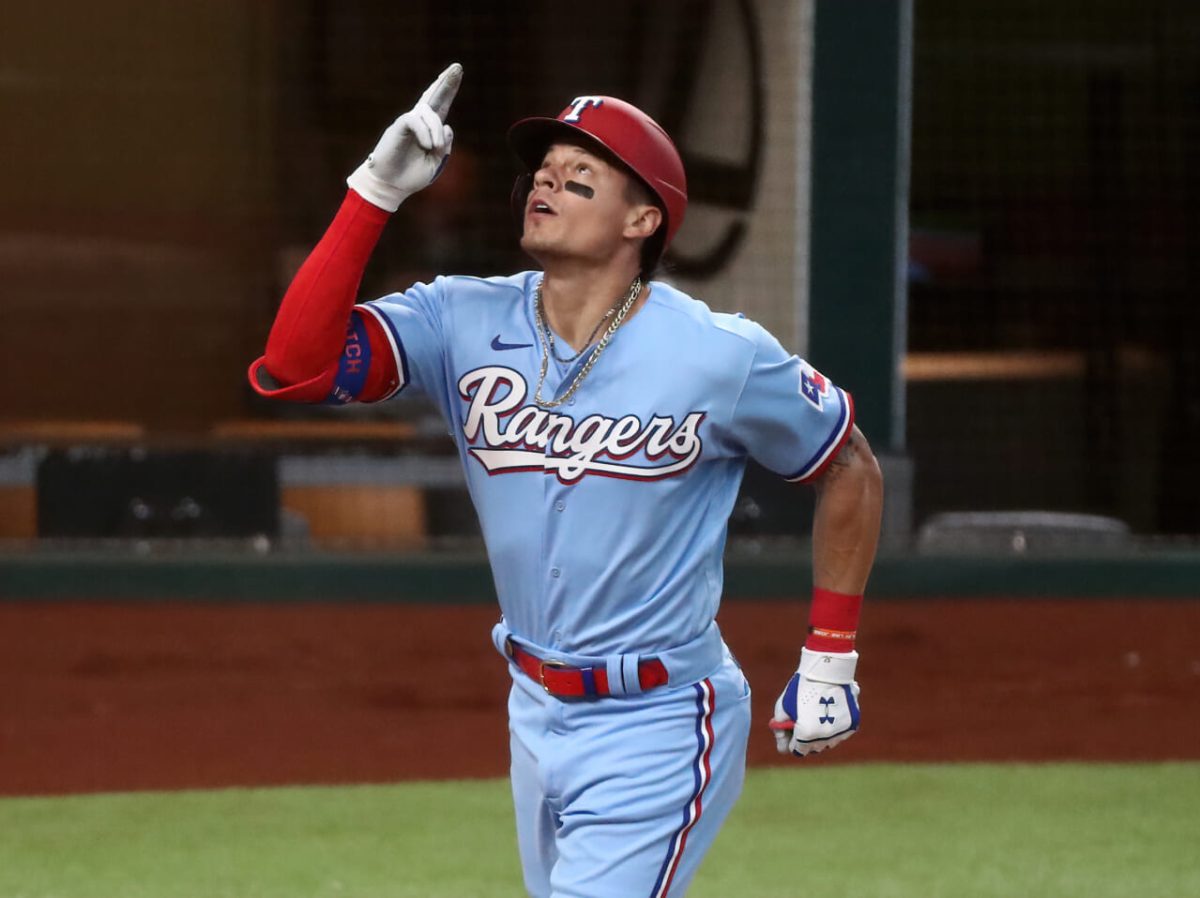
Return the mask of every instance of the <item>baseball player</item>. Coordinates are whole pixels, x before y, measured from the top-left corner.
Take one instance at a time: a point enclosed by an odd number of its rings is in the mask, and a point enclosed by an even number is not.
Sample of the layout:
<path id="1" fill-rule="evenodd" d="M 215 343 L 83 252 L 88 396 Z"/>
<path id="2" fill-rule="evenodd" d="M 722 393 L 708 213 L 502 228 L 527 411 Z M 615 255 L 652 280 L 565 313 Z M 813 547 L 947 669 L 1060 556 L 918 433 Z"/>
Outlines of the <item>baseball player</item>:
<path id="1" fill-rule="evenodd" d="M 356 306 L 357 286 L 380 232 L 405 198 L 431 183 L 449 157 L 453 135 L 446 118 L 463 76 L 455 63 L 384 132 L 373 152 L 348 179 L 349 191 L 333 222 L 292 282 L 250 380 L 263 396 L 306 402 L 371 402 L 420 394 L 437 404 L 453 435 L 482 527 L 502 613 L 492 637 L 510 672 L 511 778 L 525 884 L 531 896 L 681 896 L 742 788 L 751 693 L 714 620 L 722 591 L 722 558 L 728 519 L 748 456 L 793 482 L 816 483 L 812 624 L 770 725 L 780 751 L 801 756 L 833 747 L 858 729 L 855 632 L 879 528 L 882 480 L 872 452 L 855 426 L 850 396 L 754 323 L 738 315 L 721 314 L 650 276 L 685 216 L 687 193 L 683 162 L 667 134 L 641 110 L 613 97 L 580 96 L 554 118 L 527 118 L 512 126 L 508 141 L 526 169 L 513 192 L 522 227 L 521 246 L 541 269 L 495 278 L 444 277 Z"/>

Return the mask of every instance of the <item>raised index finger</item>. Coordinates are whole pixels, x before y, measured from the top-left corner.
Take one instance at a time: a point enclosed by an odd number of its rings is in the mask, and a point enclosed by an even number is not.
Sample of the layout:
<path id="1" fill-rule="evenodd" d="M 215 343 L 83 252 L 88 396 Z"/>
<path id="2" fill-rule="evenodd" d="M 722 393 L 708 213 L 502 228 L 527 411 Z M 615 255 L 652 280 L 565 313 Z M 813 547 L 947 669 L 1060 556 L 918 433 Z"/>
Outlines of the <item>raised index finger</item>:
<path id="1" fill-rule="evenodd" d="M 443 71 L 424 93 L 420 100 L 430 106 L 440 119 L 444 120 L 457 93 L 462 81 L 463 67 L 458 63 L 453 63 Z"/>

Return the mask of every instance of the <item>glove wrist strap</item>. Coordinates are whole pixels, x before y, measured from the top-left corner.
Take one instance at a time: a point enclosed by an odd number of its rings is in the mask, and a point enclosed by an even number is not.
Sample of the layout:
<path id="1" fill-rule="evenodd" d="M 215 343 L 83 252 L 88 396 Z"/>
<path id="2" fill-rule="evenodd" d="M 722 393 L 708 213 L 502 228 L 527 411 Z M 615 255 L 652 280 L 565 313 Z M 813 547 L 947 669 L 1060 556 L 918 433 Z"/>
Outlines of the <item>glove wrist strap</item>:
<path id="1" fill-rule="evenodd" d="M 347 184 L 360 196 L 373 205 L 388 212 L 395 212 L 404 200 L 410 195 L 410 191 L 402 189 L 377 177 L 371 170 L 368 162 L 363 162 L 347 179 Z"/>
<path id="2" fill-rule="evenodd" d="M 854 682 L 855 671 L 859 654 L 855 651 L 842 653 L 834 652 L 816 652 L 806 647 L 801 650 L 801 660 L 797 672 L 805 679 L 813 682 L 833 684 L 849 684 Z"/>

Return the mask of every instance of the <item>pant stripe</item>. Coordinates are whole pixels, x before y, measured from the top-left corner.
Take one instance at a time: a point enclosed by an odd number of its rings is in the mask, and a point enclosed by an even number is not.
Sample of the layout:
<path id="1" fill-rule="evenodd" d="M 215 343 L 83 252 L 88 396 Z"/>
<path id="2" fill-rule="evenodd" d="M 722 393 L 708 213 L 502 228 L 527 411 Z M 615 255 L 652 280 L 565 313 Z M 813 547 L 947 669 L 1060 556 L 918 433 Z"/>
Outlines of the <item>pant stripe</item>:
<path id="1" fill-rule="evenodd" d="M 683 811 L 683 821 L 680 829 L 673 834 L 668 847 L 667 855 L 651 893 L 652 898 L 666 898 L 686 846 L 687 836 L 701 815 L 703 794 L 711 778 L 710 760 L 714 737 L 712 718 L 715 705 L 715 694 L 711 681 L 707 679 L 696 685 L 698 714 L 696 723 L 697 753 L 693 766 L 694 780 L 694 791 Z"/>

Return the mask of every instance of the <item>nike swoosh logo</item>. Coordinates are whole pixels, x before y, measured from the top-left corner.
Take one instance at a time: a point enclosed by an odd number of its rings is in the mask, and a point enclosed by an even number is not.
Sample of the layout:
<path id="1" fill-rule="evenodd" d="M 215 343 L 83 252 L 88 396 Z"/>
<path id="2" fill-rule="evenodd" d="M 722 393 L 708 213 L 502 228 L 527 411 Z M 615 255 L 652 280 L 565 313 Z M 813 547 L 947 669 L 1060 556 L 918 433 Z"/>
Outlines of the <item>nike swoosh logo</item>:
<path id="1" fill-rule="evenodd" d="M 532 347 L 531 343 L 522 344 L 520 343 L 506 343 L 501 341 L 499 333 L 493 339 L 491 343 L 491 349 L 498 351 L 511 350 Z"/>

